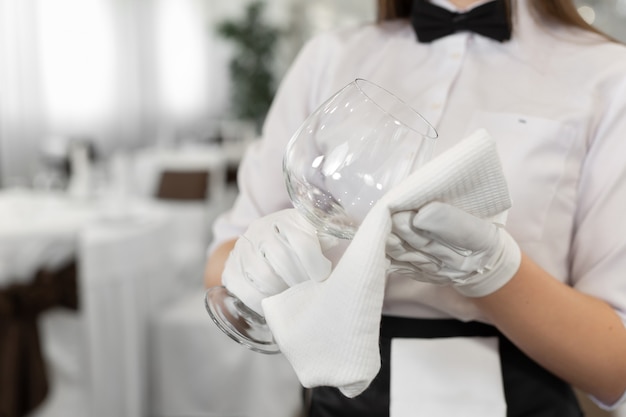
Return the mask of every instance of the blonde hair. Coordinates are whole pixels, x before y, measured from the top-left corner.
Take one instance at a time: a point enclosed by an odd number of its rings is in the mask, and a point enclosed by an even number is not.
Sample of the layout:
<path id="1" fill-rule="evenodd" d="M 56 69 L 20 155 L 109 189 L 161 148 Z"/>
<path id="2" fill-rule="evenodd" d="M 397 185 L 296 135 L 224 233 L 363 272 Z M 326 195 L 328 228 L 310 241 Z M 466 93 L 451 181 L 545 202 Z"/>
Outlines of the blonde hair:
<path id="1" fill-rule="evenodd" d="M 542 20 L 568 26 L 576 27 L 602 35 L 610 39 L 606 34 L 587 23 L 579 14 L 572 0 L 523 0 L 528 2 L 533 13 L 536 17 Z M 413 0 L 378 0 L 378 21 L 382 21 L 410 17 Z M 516 0 L 505 0 L 508 8 L 511 10 L 511 2 Z"/>

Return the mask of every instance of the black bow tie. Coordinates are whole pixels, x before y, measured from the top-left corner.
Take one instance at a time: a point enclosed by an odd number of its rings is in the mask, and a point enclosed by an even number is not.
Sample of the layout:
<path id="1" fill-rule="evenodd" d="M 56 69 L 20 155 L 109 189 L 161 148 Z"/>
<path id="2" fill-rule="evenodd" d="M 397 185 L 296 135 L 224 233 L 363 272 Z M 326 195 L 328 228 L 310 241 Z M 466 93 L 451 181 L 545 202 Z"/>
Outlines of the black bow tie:
<path id="1" fill-rule="evenodd" d="M 432 4 L 427 0 L 413 0 L 411 20 L 419 42 L 429 42 L 460 31 L 471 31 L 498 41 L 502 42 L 510 39 L 511 33 L 508 10 L 505 0 L 494 0 L 473 9 L 465 13 L 456 13 Z"/>

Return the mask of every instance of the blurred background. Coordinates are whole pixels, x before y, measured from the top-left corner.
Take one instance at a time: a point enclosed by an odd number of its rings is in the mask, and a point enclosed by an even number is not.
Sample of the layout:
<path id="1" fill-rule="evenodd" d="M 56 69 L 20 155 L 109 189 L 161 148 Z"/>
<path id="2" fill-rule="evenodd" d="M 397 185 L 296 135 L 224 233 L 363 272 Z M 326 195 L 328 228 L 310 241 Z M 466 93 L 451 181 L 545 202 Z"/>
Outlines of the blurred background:
<path id="1" fill-rule="evenodd" d="M 274 32 L 275 39 L 267 48 L 265 57 L 273 80 L 278 80 L 304 40 L 314 32 L 327 28 L 372 19 L 374 2 L 353 0 L 308 2 L 291 0 L 276 0 L 268 2 L 256 26 L 246 28 L 247 13 L 245 0 L 91 0 L 23 1 L 1 0 L 0 12 L 0 178 L 3 185 L 8 186 L 32 181 L 34 175 L 42 168 L 44 154 L 57 151 L 73 140 L 90 141 L 104 158 L 120 148 L 130 150 L 149 145 L 211 140 L 217 137 L 222 120 L 242 117 L 231 101 L 233 86 L 229 65 L 230 59 L 237 59 L 246 36 L 230 38 L 218 32 L 219 23 L 230 20 L 241 23 L 241 30 Z"/>
<path id="2" fill-rule="evenodd" d="M 34 1 L 1 0 L 0 6 L 0 183 L 5 186 L 31 182 L 42 167 L 47 153 L 57 152 L 73 140 L 90 141 L 103 158 L 120 149 L 131 149 L 158 144 L 173 144 L 188 141 L 208 141 L 218 138 L 221 121 L 250 116 L 232 102 L 234 85 L 228 62 L 242 52 L 241 43 L 244 39 L 229 38 L 219 32 L 218 27 L 224 20 L 234 20 L 245 25 L 247 0 L 78 0 Z M 317 31 L 373 19 L 375 2 L 370 0 L 321 0 L 313 2 L 298 0 L 274 0 L 267 3 L 256 29 L 273 33 L 275 40 L 266 49 L 269 73 L 272 77 L 271 92 L 304 40 Z M 626 0 L 576 0 L 584 18 L 621 40 L 626 38 Z"/>
<path id="3" fill-rule="evenodd" d="M 202 271 L 212 220 L 231 205 L 237 190 L 234 178 L 239 160 L 250 141 L 255 141 L 278 82 L 304 42 L 317 32 L 374 20 L 375 0 L 55 0 L 0 0 L 0 416 L 79 417 L 103 416 L 130 417 L 297 417 L 302 399 L 297 381 L 282 357 L 255 354 L 229 340 L 213 326 L 202 304 Z M 621 41 L 626 41 L 626 0 L 576 0 L 582 17 Z M 591 412 L 608 416 L 589 405 Z"/>

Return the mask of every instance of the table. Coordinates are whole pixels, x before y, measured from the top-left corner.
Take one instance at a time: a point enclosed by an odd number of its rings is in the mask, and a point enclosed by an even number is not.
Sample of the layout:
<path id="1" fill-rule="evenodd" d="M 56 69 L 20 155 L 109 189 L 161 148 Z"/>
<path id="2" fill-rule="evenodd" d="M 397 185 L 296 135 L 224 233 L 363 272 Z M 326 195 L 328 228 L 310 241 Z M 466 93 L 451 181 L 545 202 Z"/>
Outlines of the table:
<path id="1" fill-rule="evenodd" d="M 75 257 L 78 264 L 79 312 L 51 311 L 41 316 L 40 327 L 44 356 L 49 366 L 52 390 L 45 402 L 34 414 L 40 417 L 72 416 L 109 417 L 136 417 L 145 416 L 148 404 L 147 365 L 147 325 L 149 318 L 175 291 L 176 283 L 171 280 L 168 240 L 172 225 L 169 214 L 148 200 L 128 200 L 122 210 L 103 199 L 75 199 L 63 194 L 37 192 L 26 190 L 0 191 L 0 285 L 16 282 L 25 282 L 41 267 L 53 268 Z"/>

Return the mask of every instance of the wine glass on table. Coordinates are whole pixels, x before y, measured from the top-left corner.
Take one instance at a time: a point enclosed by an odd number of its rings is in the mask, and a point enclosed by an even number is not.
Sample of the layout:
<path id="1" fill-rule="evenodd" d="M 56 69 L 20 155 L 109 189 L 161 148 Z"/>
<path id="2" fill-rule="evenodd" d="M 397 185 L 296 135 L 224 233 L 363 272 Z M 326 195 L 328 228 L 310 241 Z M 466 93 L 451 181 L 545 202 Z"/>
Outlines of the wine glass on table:
<path id="1" fill-rule="evenodd" d="M 328 99 L 307 118 L 289 141 L 283 160 L 283 172 L 290 199 L 299 212 L 315 226 L 319 233 L 331 235 L 343 239 L 351 239 L 372 206 L 388 191 L 430 159 L 437 136 L 436 130 L 413 108 L 385 89 L 365 79 L 356 79 Z M 209 288 L 204 299 L 207 311 L 217 326 L 235 341 L 255 351 L 263 353 L 278 353 L 279 349 L 264 318 L 247 307 L 223 286 Z"/>

